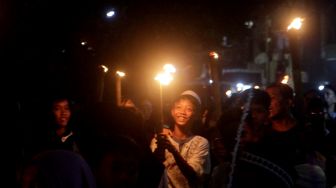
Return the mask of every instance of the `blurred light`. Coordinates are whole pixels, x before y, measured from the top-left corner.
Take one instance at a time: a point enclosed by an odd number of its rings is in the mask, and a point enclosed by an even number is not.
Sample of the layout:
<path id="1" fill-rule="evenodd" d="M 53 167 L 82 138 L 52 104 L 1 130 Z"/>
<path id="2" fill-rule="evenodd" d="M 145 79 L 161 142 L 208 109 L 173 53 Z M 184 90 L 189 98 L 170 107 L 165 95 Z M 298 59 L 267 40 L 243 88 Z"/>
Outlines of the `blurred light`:
<path id="1" fill-rule="evenodd" d="M 106 15 L 109 19 L 110 18 L 114 16 L 115 15 L 115 11 L 113 10 L 111 10 L 107 12 Z"/>
<path id="2" fill-rule="evenodd" d="M 253 86 L 249 85 L 243 85 L 243 91 L 251 88 Z"/>
<path id="3" fill-rule="evenodd" d="M 298 17 L 294 19 L 287 28 L 287 30 L 293 29 L 298 30 L 300 30 L 302 26 L 303 19 L 299 17 Z"/>
<path id="4" fill-rule="evenodd" d="M 254 89 L 260 89 L 260 86 L 256 85 L 255 87 L 254 85 Z"/>
<path id="5" fill-rule="evenodd" d="M 242 83 L 237 83 L 236 86 L 238 92 L 241 91 L 242 91 L 252 88 L 252 86 L 250 85 L 246 85 Z"/>
<path id="6" fill-rule="evenodd" d="M 84 46 L 88 43 L 86 41 L 82 41 L 81 44 L 83 46 Z"/>
<path id="7" fill-rule="evenodd" d="M 155 80 L 159 81 L 160 83 L 164 85 L 168 85 L 173 79 L 172 75 L 166 72 L 162 73 L 160 73 L 156 75 Z"/>
<path id="8" fill-rule="evenodd" d="M 254 23 L 251 19 L 250 21 L 247 21 L 243 24 L 245 24 L 245 27 L 246 25 L 248 29 L 251 29 L 253 27 Z"/>
<path id="9" fill-rule="evenodd" d="M 209 81 L 209 84 L 212 84 L 213 82 L 213 80 L 211 78 Z"/>
<path id="10" fill-rule="evenodd" d="M 124 77 L 126 74 L 124 72 L 120 71 L 116 71 L 116 74 L 120 77 Z"/>
<path id="11" fill-rule="evenodd" d="M 236 84 L 237 90 L 238 91 L 242 91 L 244 84 L 240 83 L 238 83 Z"/>
<path id="12" fill-rule="evenodd" d="M 229 97 L 233 96 L 232 95 L 232 91 L 231 90 L 227 90 L 225 94 Z"/>
<path id="13" fill-rule="evenodd" d="M 269 43 L 273 40 L 272 39 L 271 37 L 267 37 L 266 42 Z"/>
<path id="14" fill-rule="evenodd" d="M 240 83 L 237 83 L 236 85 L 237 89 L 239 87 L 243 87 L 244 84 Z"/>
<path id="15" fill-rule="evenodd" d="M 175 73 L 176 72 L 176 68 L 171 64 L 165 64 L 163 67 L 164 71 L 168 73 Z"/>
<path id="16" fill-rule="evenodd" d="M 322 91 L 324 89 L 324 85 L 320 85 L 318 88 L 318 90 Z"/>
<path id="17" fill-rule="evenodd" d="M 104 66 L 106 65 L 102 65 L 99 67 L 103 68 L 103 69 L 105 73 L 108 72 L 108 67 Z"/>
<path id="18" fill-rule="evenodd" d="M 210 52 L 209 54 L 212 58 L 217 59 L 219 58 L 219 56 L 217 52 Z"/>
<path id="19" fill-rule="evenodd" d="M 289 76 L 287 75 L 285 75 L 282 80 L 281 83 L 283 84 L 287 84 L 289 80 Z"/>
<path id="20" fill-rule="evenodd" d="M 173 79 L 172 73 L 175 73 L 176 72 L 176 68 L 171 64 L 165 64 L 163 67 L 163 71 L 165 72 L 161 72 L 156 75 L 155 80 L 159 81 L 160 83 L 160 84 L 164 85 L 168 85 Z"/>

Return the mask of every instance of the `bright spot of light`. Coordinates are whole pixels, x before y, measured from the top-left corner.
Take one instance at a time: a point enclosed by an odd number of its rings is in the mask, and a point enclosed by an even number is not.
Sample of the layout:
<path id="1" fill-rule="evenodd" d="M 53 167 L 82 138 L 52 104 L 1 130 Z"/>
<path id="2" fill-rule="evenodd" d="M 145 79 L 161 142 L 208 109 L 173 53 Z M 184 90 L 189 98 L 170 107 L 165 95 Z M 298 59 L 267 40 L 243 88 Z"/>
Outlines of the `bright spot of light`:
<path id="1" fill-rule="evenodd" d="M 232 95 L 232 91 L 231 90 L 227 90 L 225 94 L 229 97 L 233 96 Z"/>
<path id="2" fill-rule="evenodd" d="M 175 73 L 176 72 L 176 68 L 171 64 L 165 64 L 163 67 L 164 71 L 168 73 Z"/>
<path id="3" fill-rule="evenodd" d="M 106 15 L 109 19 L 110 18 L 114 16 L 115 15 L 115 11 L 113 10 L 111 10 L 107 12 Z"/>
<path id="4" fill-rule="evenodd" d="M 243 87 L 243 91 L 251 88 L 253 86 L 249 85 L 244 85 Z"/>
<path id="5" fill-rule="evenodd" d="M 209 84 L 212 84 L 213 82 L 213 80 L 211 78 L 209 81 Z"/>
<path id="6" fill-rule="evenodd" d="M 256 85 L 255 87 L 254 85 L 254 89 L 260 89 L 260 86 Z"/>
<path id="7" fill-rule="evenodd" d="M 285 75 L 282 80 L 281 83 L 283 84 L 287 84 L 289 80 L 289 76 L 287 75 Z"/>
<path id="8" fill-rule="evenodd" d="M 247 84 L 248 85 L 246 85 L 242 83 L 237 83 L 236 86 L 238 92 L 241 91 L 242 91 L 252 88 L 252 86 Z"/>
<path id="9" fill-rule="evenodd" d="M 155 80 L 159 81 L 160 83 L 164 85 L 168 85 L 173 79 L 172 75 L 166 72 L 162 73 L 160 73 L 156 75 Z"/>
<path id="10" fill-rule="evenodd" d="M 88 43 L 86 41 L 82 41 L 81 44 L 83 46 L 84 46 Z"/>
<path id="11" fill-rule="evenodd" d="M 238 91 L 242 91 L 243 89 L 244 84 L 240 83 L 238 83 L 236 84 L 237 90 Z"/>
<path id="12" fill-rule="evenodd" d="M 120 71 L 116 71 L 116 74 L 120 77 L 124 77 L 126 74 L 124 72 Z"/>
<path id="13" fill-rule="evenodd" d="M 318 90 L 322 91 L 324 89 L 324 85 L 320 85 L 318 88 Z"/>
<path id="14" fill-rule="evenodd" d="M 108 72 L 108 67 L 104 65 L 99 66 L 104 69 L 103 70 L 105 73 Z"/>
<path id="15" fill-rule="evenodd" d="M 298 30 L 302 27 L 302 25 L 303 19 L 299 17 L 298 17 L 294 19 L 287 28 L 287 30 L 293 29 Z"/>
<path id="16" fill-rule="evenodd" d="M 247 21 L 244 23 L 247 28 L 251 29 L 253 27 L 254 23 L 251 19 L 250 21 Z"/>
<path id="17" fill-rule="evenodd" d="M 210 52 L 209 54 L 212 58 L 217 59 L 219 58 L 219 56 L 217 52 Z"/>

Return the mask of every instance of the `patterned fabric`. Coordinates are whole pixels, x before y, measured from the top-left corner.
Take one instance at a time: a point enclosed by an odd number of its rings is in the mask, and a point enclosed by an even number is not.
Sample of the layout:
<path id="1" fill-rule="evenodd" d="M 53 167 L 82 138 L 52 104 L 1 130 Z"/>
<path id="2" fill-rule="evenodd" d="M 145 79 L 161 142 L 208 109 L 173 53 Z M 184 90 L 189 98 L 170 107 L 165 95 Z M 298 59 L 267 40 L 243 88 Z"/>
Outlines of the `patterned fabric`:
<path id="1" fill-rule="evenodd" d="M 168 139 L 181 155 L 187 162 L 195 171 L 199 177 L 201 177 L 206 174 L 210 174 L 210 162 L 209 143 L 206 139 L 200 136 L 193 136 L 186 140 L 182 142 L 175 140 L 169 136 Z M 160 187 L 170 187 L 168 188 L 177 187 L 181 187 L 186 188 L 190 187 L 187 180 L 182 173 L 177 165 L 173 156 L 170 152 L 166 150 L 165 155 L 166 160 L 164 161 L 165 171 L 162 178 Z M 157 148 L 156 142 L 156 138 L 154 138 L 151 143 L 151 148 L 153 152 Z"/>

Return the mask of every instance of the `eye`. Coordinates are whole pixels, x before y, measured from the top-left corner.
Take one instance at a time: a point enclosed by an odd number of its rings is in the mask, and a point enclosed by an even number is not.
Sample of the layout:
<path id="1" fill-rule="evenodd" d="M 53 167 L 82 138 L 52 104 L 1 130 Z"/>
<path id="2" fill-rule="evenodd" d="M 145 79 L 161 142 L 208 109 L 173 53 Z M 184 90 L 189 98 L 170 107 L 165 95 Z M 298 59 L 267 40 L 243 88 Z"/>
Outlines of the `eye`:
<path id="1" fill-rule="evenodd" d="M 193 112 L 193 108 L 189 107 L 187 109 L 188 112 Z"/>
<path id="2" fill-rule="evenodd" d="M 55 106 L 57 107 L 54 107 L 53 111 L 59 111 L 61 108 L 59 106 Z"/>

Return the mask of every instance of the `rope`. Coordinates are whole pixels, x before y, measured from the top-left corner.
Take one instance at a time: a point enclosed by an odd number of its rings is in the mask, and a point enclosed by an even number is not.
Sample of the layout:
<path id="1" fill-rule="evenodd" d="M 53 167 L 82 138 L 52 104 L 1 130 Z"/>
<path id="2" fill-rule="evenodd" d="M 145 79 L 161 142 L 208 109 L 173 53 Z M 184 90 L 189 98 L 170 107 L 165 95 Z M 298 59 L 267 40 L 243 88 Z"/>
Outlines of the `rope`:
<path id="1" fill-rule="evenodd" d="M 229 179 L 227 187 L 230 188 L 232 187 L 234 170 L 236 165 L 237 155 L 240 143 L 241 135 L 244 127 L 244 123 L 247 116 L 248 116 L 248 112 L 250 107 L 251 100 L 253 96 L 253 89 L 250 89 L 246 103 L 244 105 L 243 113 L 240 120 L 240 123 L 237 130 L 236 139 L 235 137 L 236 142 L 232 153 L 232 158 L 230 170 Z"/>

